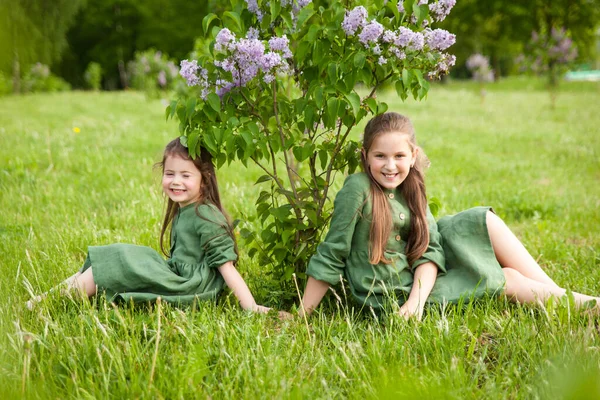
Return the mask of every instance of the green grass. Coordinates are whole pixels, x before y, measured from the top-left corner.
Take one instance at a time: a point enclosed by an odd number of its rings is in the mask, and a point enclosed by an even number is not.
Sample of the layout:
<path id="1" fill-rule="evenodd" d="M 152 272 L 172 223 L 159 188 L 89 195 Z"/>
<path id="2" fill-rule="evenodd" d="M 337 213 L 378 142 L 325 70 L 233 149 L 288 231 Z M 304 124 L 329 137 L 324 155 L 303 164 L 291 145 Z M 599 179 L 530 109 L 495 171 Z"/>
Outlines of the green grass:
<path id="1" fill-rule="evenodd" d="M 0 342 L 0 398 L 378 398 L 600 398 L 600 333 L 598 322 L 572 309 L 567 302 L 549 305 L 547 310 L 518 306 L 495 300 L 484 300 L 470 306 L 430 309 L 422 323 L 405 322 L 391 315 L 380 320 L 354 312 L 351 302 L 328 298 L 321 313 L 310 319 L 308 327 L 301 321 L 279 322 L 275 317 L 246 314 L 231 300 L 181 310 L 168 306 L 114 308 L 100 299 L 89 303 L 51 297 L 32 313 L 24 309 L 29 284 L 35 293 L 43 292 L 81 267 L 87 246 L 127 241 L 157 248 L 163 204 L 157 171 L 152 171 L 165 143 L 177 133 L 175 123 L 163 121 L 164 105 L 135 93 L 72 93 L 0 98 Z M 600 140 L 599 85 L 564 87 L 553 111 L 547 92 L 508 82 L 490 88 L 482 105 L 476 85 L 461 83 L 434 86 L 426 102 L 399 102 L 392 93 L 383 94 L 392 109 L 409 115 L 417 128 L 418 139 L 433 163 L 427 175 L 429 195 L 441 200 L 440 217 L 476 205 L 493 205 L 558 284 L 585 293 L 600 294 Z M 233 217 L 253 211 L 254 183 L 261 171 L 232 164 L 218 172 L 223 201 Z M 239 268 L 258 300 L 276 306 L 277 295 L 269 292 L 269 272 L 247 259 L 243 248 Z"/>

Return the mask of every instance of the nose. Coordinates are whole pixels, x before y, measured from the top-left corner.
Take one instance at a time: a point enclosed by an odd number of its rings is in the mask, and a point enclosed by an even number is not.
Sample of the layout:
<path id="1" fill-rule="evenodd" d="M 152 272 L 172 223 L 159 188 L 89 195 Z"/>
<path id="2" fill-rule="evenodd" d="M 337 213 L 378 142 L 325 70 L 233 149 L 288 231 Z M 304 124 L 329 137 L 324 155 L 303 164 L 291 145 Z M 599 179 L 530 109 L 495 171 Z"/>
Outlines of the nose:
<path id="1" fill-rule="evenodd" d="M 395 170 L 395 163 L 393 158 L 388 158 L 385 165 L 386 169 L 393 170 Z"/>

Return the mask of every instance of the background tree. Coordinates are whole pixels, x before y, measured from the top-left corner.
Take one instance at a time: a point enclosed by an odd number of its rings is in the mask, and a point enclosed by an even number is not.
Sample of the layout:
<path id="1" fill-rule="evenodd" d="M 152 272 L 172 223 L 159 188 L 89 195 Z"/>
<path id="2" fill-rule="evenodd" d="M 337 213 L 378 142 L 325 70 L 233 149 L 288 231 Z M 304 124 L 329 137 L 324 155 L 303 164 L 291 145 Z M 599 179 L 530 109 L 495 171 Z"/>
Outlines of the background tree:
<path id="1" fill-rule="evenodd" d="M 50 66 L 59 61 L 67 45 L 66 32 L 74 21 L 74 17 L 84 2 L 84 0 L 0 0 L 0 55 L 0 71 L 12 74 L 13 80 L 13 91 L 20 92 L 20 79 L 23 71 L 28 70 L 33 63 L 40 62 Z"/>
<path id="2" fill-rule="evenodd" d="M 84 87 L 83 73 L 86 66 L 93 61 L 100 64 L 104 72 L 104 87 L 108 89 L 117 89 L 129 86 L 125 69 L 127 62 L 133 59 L 135 51 L 144 51 L 152 47 L 178 59 L 185 59 L 192 50 L 203 18 L 210 11 L 223 9 L 222 2 L 213 1 L 157 0 L 88 0 L 86 7 L 82 8 L 77 16 L 77 23 L 66 33 L 70 47 L 60 66 L 60 74 L 75 87 Z"/>
<path id="3" fill-rule="evenodd" d="M 579 62 L 586 62 L 594 59 L 596 54 L 595 41 L 595 33 L 600 24 L 600 3 L 596 0 L 536 0 L 524 2 L 489 0 L 459 0 L 450 15 L 440 26 L 457 34 L 457 44 L 452 48 L 457 57 L 457 67 L 453 71 L 454 76 L 466 78 L 468 73 L 465 63 L 468 57 L 476 52 L 490 56 L 490 63 L 497 77 L 514 72 L 513 63 L 514 58 L 523 51 L 532 31 L 543 32 L 549 38 L 552 26 L 562 27 L 569 31 L 574 42 L 579 51 Z"/>

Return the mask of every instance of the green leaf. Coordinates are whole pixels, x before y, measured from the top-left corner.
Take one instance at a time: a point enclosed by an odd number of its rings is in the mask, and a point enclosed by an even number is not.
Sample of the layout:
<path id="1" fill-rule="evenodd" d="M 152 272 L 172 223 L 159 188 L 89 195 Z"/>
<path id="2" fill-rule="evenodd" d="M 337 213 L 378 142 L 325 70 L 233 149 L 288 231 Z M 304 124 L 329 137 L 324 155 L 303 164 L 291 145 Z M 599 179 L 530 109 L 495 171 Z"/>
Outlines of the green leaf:
<path id="1" fill-rule="evenodd" d="M 413 74 L 412 76 L 411 71 L 405 68 L 403 68 L 402 73 L 402 79 L 404 87 L 408 90 L 409 90 L 413 79 Z"/>
<path id="2" fill-rule="evenodd" d="M 261 183 L 266 182 L 272 180 L 272 177 L 269 175 L 261 175 L 263 176 L 259 177 L 255 183 L 255 185 Z M 264 191 L 263 193 L 265 193 Z M 260 198 L 259 199 L 260 201 Z M 257 201 L 258 203 L 258 200 Z"/>
<path id="3" fill-rule="evenodd" d="M 377 112 L 377 101 L 373 98 L 367 98 L 365 101 L 365 102 L 371 111 L 371 112 L 376 114 Z"/>
<path id="4" fill-rule="evenodd" d="M 295 158 L 298 162 L 302 162 L 303 160 L 303 148 L 299 146 L 294 146 L 292 151 Z"/>
<path id="5" fill-rule="evenodd" d="M 196 103 L 196 98 L 194 97 L 192 97 L 188 99 L 186 107 L 186 119 L 191 122 L 191 118 L 195 115 L 194 114 Z"/>
<path id="6" fill-rule="evenodd" d="M 189 153 L 192 158 L 196 158 L 195 157 L 197 153 L 197 146 L 199 142 L 200 137 L 199 132 L 195 131 L 191 133 L 190 133 L 187 138 L 187 144 Z"/>
<path id="7" fill-rule="evenodd" d="M 425 82 L 422 71 L 419 69 L 412 69 L 411 71 L 412 73 L 416 78 L 420 86 L 423 87 L 423 83 Z"/>
<path id="8" fill-rule="evenodd" d="M 328 99 L 326 108 L 326 112 L 327 118 L 325 122 L 326 127 L 330 128 L 334 128 L 336 123 L 339 104 L 338 98 L 332 97 Z"/>
<path id="9" fill-rule="evenodd" d="M 214 110 L 218 113 L 220 112 L 221 106 L 221 101 L 219 97 L 216 93 L 209 93 L 207 97 L 207 101 L 213 110 Z"/>
<path id="10" fill-rule="evenodd" d="M 270 5 L 271 17 L 273 21 L 278 17 L 281 10 L 281 5 L 280 1 L 270 1 Z"/>
<path id="11" fill-rule="evenodd" d="M 381 114 L 385 113 L 388 109 L 388 107 L 387 103 L 383 102 L 378 103 L 377 114 Z"/>
<path id="12" fill-rule="evenodd" d="M 322 108 L 323 106 L 323 88 L 322 86 L 318 86 L 315 90 L 313 96 L 315 103 L 318 108 Z"/>
<path id="13" fill-rule="evenodd" d="M 320 149 L 322 150 L 319 150 L 318 154 L 322 170 L 323 169 L 325 169 L 328 161 L 328 152 L 324 149 Z"/>
<path id="14" fill-rule="evenodd" d="M 356 116 L 360 108 L 360 96 L 354 92 L 347 94 L 345 96 L 351 106 L 353 111 L 353 115 Z"/>
<path id="15" fill-rule="evenodd" d="M 306 41 L 309 43 L 314 43 L 316 40 L 319 33 L 321 29 L 319 25 L 313 24 L 315 25 L 311 25 L 306 36 Z"/>
<path id="16" fill-rule="evenodd" d="M 358 69 L 362 69 L 364 65 L 366 58 L 366 57 L 365 53 L 361 52 L 358 52 L 354 57 L 354 66 Z"/>
<path id="17" fill-rule="evenodd" d="M 308 53 L 312 47 L 312 43 L 310 42 L 302 41 L 297 48 L 294 55 L 295 59 L 300 63 L 303 63 Z"/>
<path id="18" fill-rule="evenodd" d="M 330 83 L 333 84 L 337 81 L 337 68 L 336 64 L 332 62 L 333 63 L 329 63 L 327 69 L 327 73 Z"/>
<path id="19" fill-rule="evenodd" d="M 398 80 L 395 84 L 395 88 L 397 93 L 401 98 L 404 94 L 405 96 L 405 91 L 404 86 L 402 80 Z"/>
<path id="20" fill-rule="evenodd" d="M 202 21 L 202 27 L 204 35 L 206 36 L 211 23 L 213 20 L 218 19 L 217 15 L 214 14 L 214 13 L 210 13 L 204 17 Z"/>
<path id="21" fill-rule="evenodd" d="M 222 19 L 226 27 L 227 27 L 231 30 L 238 33 L 242 33 L 242 29 L 240 16 L 238 13 L 231 11 L 227 11 L 223 13 L 223 15 Z"/>
<path id="22" fill-rule="evenodd" d="M 259 136 L 259 128 L 257 124 L 253 121 L 250 121 L 246 126 L 248 129 L 252 134 L 255 137 Z"/>

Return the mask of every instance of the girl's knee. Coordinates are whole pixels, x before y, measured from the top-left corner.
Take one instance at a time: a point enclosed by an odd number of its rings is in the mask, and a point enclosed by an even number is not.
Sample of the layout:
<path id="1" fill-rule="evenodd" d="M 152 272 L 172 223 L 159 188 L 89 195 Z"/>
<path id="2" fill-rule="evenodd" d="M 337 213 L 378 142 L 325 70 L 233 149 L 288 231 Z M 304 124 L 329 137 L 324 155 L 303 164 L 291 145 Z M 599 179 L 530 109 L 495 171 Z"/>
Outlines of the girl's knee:
<path id="1" fill-rule="evenodd" d="M 503 220 L 499 217 L 493 212 L 489 210 L 488 210 L 486 214 L 486 222 L 488 226 L 488 228 L 497 226 L 500 224 L 504 224 Z"/>

